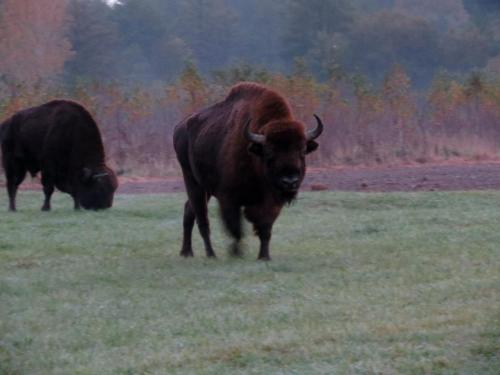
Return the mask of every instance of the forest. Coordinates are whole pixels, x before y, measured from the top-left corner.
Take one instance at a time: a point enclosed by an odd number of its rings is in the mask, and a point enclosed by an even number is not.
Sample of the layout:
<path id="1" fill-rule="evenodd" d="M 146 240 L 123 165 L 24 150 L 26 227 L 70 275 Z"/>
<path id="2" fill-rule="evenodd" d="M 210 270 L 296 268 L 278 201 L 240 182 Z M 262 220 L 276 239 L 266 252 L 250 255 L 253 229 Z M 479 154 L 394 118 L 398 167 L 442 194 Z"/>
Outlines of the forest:
<path id="1" fill-rule="evenodd" d="M 498 157 L 500 149 L 500 3 L 496 0 L 281 0 L 126 0 L 107 2 L 100 0 L 0 0 L 0 118 L 4 119 L 19 109 L 58 97 L 72 98 L 86 105 L 96 117 L 103 132 L 110 160 L 123 173 L 158 175 L 176 170 L 171 142 L 172 127 L 184 116 L 223 98 L 232 84 L 245 80 L 260 82 L 275 88 L 288 98 L 298 118 L 312 125 L 313 113 L 320 114 L 328 127 L 321 141 L 321 151 L 310 160 L 314 165 L 424 162 L 454 158 L 484 159 Z"/>

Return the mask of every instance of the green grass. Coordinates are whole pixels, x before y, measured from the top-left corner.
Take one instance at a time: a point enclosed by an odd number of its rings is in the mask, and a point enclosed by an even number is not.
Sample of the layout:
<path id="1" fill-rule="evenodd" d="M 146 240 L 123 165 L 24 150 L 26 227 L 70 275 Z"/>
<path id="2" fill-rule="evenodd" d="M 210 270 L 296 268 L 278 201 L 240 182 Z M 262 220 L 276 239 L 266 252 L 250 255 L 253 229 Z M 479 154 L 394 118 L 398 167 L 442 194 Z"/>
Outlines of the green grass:
<path id="1" fill-rule="evenodd" d="M 500 374 L 500 192 L 391 194 L 305 193 L 292 207 L 285 208 L 274 229 L 271 249 L 272 263 L 256 262 L 258 242 L 252 235 L 247 237 L 245 259 L 231 259 L 225 250 L 229 243 L 220 226 L 215 205 L 211 206 L 212 232 L 218 260 L 206 260 L 197 231 L 194 244 L 195 259 L 180 258 L 182 194 L 118 196 L 113 209 L 105 212 L 73 212 L 70 198 L 56 193 L 52 213 L 40 213 L 41 193 L 20 192 L 17 213 L 0 213 L 0 374 L 404 374 Z M 6 193 L 1 192 L 0 201 L 6 207 Z"/>

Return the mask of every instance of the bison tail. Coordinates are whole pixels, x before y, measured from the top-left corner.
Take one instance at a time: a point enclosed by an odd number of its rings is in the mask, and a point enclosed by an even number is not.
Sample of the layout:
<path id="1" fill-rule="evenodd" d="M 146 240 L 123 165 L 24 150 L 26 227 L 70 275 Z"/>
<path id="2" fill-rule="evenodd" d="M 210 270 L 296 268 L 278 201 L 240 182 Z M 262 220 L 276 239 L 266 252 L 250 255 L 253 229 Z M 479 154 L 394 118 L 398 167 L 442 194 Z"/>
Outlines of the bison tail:
<path id="1" fill-rule="evenodd" d="M 0 126 L 0 143 L 1 143 L 4 137 L 4 135 L 6 132 L 6 127 L 5 123 L 1 123 Z"/>
<path id="2" fill-rule="evenodd" d="M 6 135 L 6 129 L 7 127 L 6 122 L 2 122 L 4 123 L 0 123 L 0 147 L 3 142 L 3 140 Z M 3 166 L 3 158 L 1 150 L 0 151 L 0 170 Z"/>

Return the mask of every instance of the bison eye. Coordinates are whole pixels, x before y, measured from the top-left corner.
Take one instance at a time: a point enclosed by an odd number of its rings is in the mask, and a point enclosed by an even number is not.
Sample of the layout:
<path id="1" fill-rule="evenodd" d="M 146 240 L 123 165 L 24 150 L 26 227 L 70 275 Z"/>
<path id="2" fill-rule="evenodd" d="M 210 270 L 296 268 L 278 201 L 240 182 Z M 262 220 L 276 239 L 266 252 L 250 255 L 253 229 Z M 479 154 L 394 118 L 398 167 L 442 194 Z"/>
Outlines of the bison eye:
<path id="1" fill-rule="evenodd" d="M 263 145 L 251 142 L 247 149 L 252 153 L 258 156 L 263 156 L 264 152 L 264 148 Z"/>
<path id="2" fill-rule="evenodd" d="M 271 147 L 263 147 L 263 151 L 262 155 L 265 160 L 267 161 L 271 161 L 275 158 L 275 154 L 272 149 Z"/>

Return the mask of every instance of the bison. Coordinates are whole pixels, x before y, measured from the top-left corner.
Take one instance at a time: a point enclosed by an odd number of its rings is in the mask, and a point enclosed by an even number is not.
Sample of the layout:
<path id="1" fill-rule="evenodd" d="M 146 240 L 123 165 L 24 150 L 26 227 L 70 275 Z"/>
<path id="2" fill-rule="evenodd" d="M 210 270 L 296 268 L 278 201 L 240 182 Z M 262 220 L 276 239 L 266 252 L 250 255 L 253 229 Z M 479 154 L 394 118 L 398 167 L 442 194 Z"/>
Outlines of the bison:
<path id="1" fill-rule="evenodd" d="M 116 175 L 105 163 L 105 153 L 98 126 L 87 110 L 79 104 L 65 100 L 55 100 L 39 106 L 19 111 L 0 125 L 0 136 L 3 166 L 6 176 L 9 201 L 9 210 L 16 211 L 16 195 L 18 187 L 24 179 L 27 172 L 34 176 L 41 171 L 41 178 L 45 199 L 42 207 L 44 211 L 51 210 L 50 199 L 55 187 L 61 191 L 70 194 L 74 201 L 74 208 L 97 209 L 112 207 L 114 193 L 118 185 Z"/>
<path id="2" fill-rule="evenodd" d="M 191 239 L 195 218 L 204 243 L 207 257 L 216 257 L 211 243 L 207 207 L 208 201 L 212 195 L 218 199 L 223 223 L 234 240 L 231 247 L 233 255 L 240 255 L 241 223 L 242 211 L 253 227 L 260 240 L 259 260 L 270 260 L 269 246 L 272 227 L 283 206 L 295 199 L 305 173 L 305 155 L 317 149 L 318 144 L 315 140 L 323 131 L 322 121 L 315 115 L 317 126 L 307 132 L 303 123 L 295 120 L 287 102 L 280 94 L 262 85 L 251 83 L 240 83 L 232 88 L 224 100 L 193 115 L 177 124 L 174 131 L 174 146 L 182 171 L 188 197 L 184 208 L 182 248 L 180 254 L 185 257 L 193 256 Z"/>

